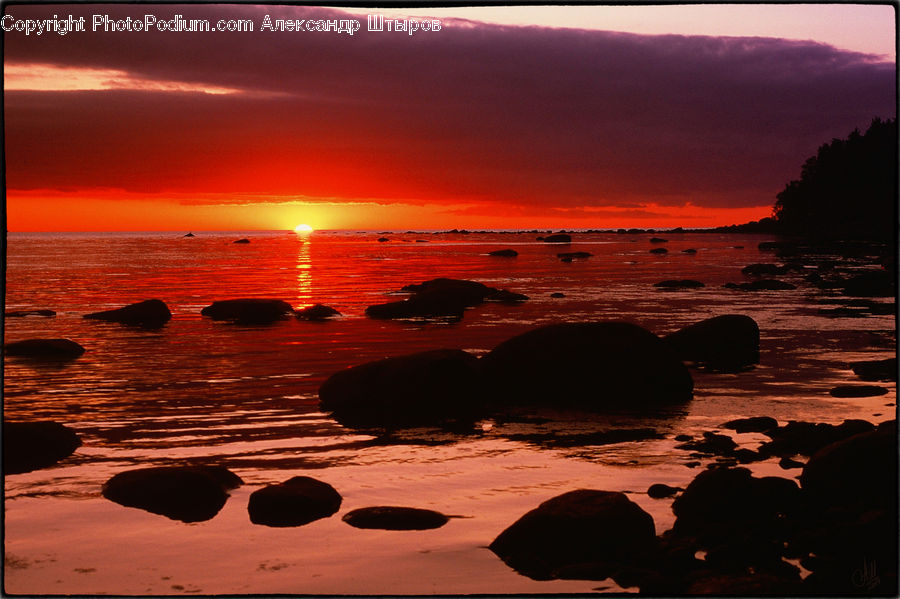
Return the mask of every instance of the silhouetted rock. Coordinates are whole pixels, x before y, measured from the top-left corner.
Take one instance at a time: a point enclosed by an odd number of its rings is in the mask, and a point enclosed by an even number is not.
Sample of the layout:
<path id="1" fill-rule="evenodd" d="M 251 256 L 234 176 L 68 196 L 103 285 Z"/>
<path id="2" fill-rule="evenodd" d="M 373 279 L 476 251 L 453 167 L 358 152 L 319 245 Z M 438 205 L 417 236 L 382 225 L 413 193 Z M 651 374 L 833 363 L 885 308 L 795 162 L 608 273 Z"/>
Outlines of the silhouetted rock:
<path id="1" fill-rule="evenodd" d="M 665 280 L 654 284 L 653 286 L 668 289 L 691 288 L 700 288 L 705 286 L 703 282 L 689 279 L 681 279 L 677 280 Z"/>
<path id="2" fill-rule="evenodd" d="M 379 242 L 389 242 L 390 240 L 390 239 L 385 237 L 381 237 L 376 240 Z"/>
<path id="3" fill-rule="evenodd" d="M 202 309 L 201 314 L 216 320 L 225 320 L 240 324 L 266 324 L 284 319 L 293 314 L 293 309 L 290 304 L 281 300 L 271 299 L 251 298 L 247 299 L 235 299 L 214 301 L 211 305 Z"/>
<path id="4" fill-rule="evenodd" d="M 163 301 L 156 299 L 151 299 L 132 304 L 116 309 L 86 314 L 83 318 L 115 322 L 125 324 L 151 327 L 163 325 L 171 319 L 172 315 L 168 307 Z"/>
<path id="5" fill-rule="evenodd" d="M 300 526 L 316 520 L 330 516 L 338 511 L 343 498 L 330 484 L 305 476 L 296 476 L 282 483 L 269 485 L 252 493 L 249 498 L 248 511 L 251 522 L 272 527 L 287 527 Z"/>
<path id="6" fill-rule="evenodd" d="M 69 360 L 79 357 L 85 352 L 85 348 L 73 341 L 66 339 L 30 339 L 8 343 L 4 346 L 5 355 L 10 356 L 23 357 L 32 359 L 49 360 Z"/>
<path id="7" fill-rule="evenodd" d="M 558 253 L 557 257 L 564 260 L 581 259 L 585 259 L 594 255 L 588 252 L 578 251 L 580 252 L 568 252 Z"/>
<path id="8" fill-rule="evenodd" d="M 677 492 L 681 490 L 679 487 L 674 487 L 659 483 L 657 483 L 650 486 L 647 491 L 648 496 L 655 499 L 667 498 L 677 494 Z"/>
<path id="9" fill-rule="evenodd" d="M 802 468 L 804 465 L 804 463 L 792 459 L 788 457 L 782 457 L 779 461 L 779 467 L 786 470 L 789 469 Z"/>
<path id="10" fill-rule="evenodd" d="M 724 287 L 733 289 L 737 289 L 745 291 L 759 291 L 782 290 L 789 290 L 796 289 L 796 286 L 792 284 L 772 279 L 761 279 L 753 282 L 739 284 L 729 283 L 725 284 Z"/>
<path id="11" fill-rule="evenodd" d="M 503 303 L 511 303 L 513 304 L 526 301 L 530 298 L 523 294 L 507 291 L 509 290 L 498 290 L 485 297 L 485 301 Z"/>
<path id="12" fill-rule="evenodd" d="M 566 297 L 564 293 L 559 292 L 555 292 L 550 294 L 550 297 L 555 298 L 562 298 Z"/>
<path id="13" fill-rule="evenodd" d="M 565 323 L 540 327 L 504 341 L 479 361 L 491 387 L 493 401 L 503 404 L 540 404 L 577 406 L 589 409 L 602 409 L 614 405 L 636 407 L 680 403 L 692 399 L 693 382 L 687 368 L 659 338 L 638 326 L 623 322 L 597 322 L 593 323 Z"/>
<path id="14" fill-rule="evenodd" d="M 184 237 L 194 237 L 194 234 L 191 232 L 188 233 L 183 236 Z"/>
<path id="15" fill-rule="evenodd" d="M 408 299 L 370 306 L 365 311 L 368 317 L 382 319 L 433 318 L 442 318 L 461 319 L 466 308 L 479 305 L 485 301 L 496 301 L 512 303 L 527 300 L 527 296 L 493 288 L 474 281 L 443 278 L 437 278 L 418 284 L 405 285 L 401 290 L 412 294 Z"/>
<path id="16" fill-rule="evenodd" d="M 724 371 L 735 371 L 759 362 L 759 345 L 760 333 L 757 323 L 751 318 L 744 315 L 731 314 L 714 317 L 695 323 L 664 337 L 664 342 L 673 349 L 680 359 L 705 365 L 710 369 Z"/>
<path id="17" fill-rule="evenodd" d="M 675 447 L 682 449 L 686 449 L 704 453 L 720 455 L 732 455 L 737 447 L 736 443 L 728 436 L 704 431 L 702 440 L 692 440 Z"/>
<path id="18" fill-rule="evenodd" d="M 897 363 L 897 358 L 889 358 L 884 360 L 862 361 L 851 364 L 853 372 L 862 379 L 868 381 L 896 381 L 898 368 Z"/>
<path id="19" fill-rule="evenodd" d="M 488 253 L 488 255 L 498 257 L 514 257 L 518 256 L 518 252 L 512 249 L 503 249 L 501 250 L 495 250 Z"/>
<path id="20" fill-rule="evenodd" d="M 791 421 L 786 425 L 763 432 L 773 440 L 764 444 L 758 449 L 763 455 L 788 457 L 798 454 L 811 455 L 827 445 L 857 434 L 874 430 L 874 425 L 868 422 L 860 420 L 846 420 L 837 426 L 826 423 L 813 423 L 798 421 Z"/>
<path id="21" fill-rule="evenodd" d="M 669 240 L 663 238 L 657 237 L 651 237 L 649 241 L 651 242 L 649 243 L 667 243 L 668 241 Z"/>
<path id="22" fill-rule="evenodd" d="M 855 398 L 872 397 L 884 395 L 888 393 L 888 389 L 879 386 L 871 385 L 845 385 L 832 388 L 829 395 L 840 398 Z"/>
<path id="23" fill-rule="evenodd" d="M 769 263 L 756 263 L 743 267 L 741 271 L 743 275 L 752 277 L 765 276 L 769 276 L 785 274 L 788 270 L 787 267 Z"/>
<path id="24" fill-rule="evenodd" d="M 446 515 L 430 510 L 416 508 L 389 506 L 377 506 L 357 509 L 345 514 L 342 519 L 351 526 L 364 529 L 403 530 L 424 530 L 438 528 L 447 523 L 449 519 Z"/>
<path id="25" fill-rule="evenodd" d="M 721 425 L 724 428 L 732 429 L 739 433 L 756 432 L 764 432 L 778 427 L 778 422 L 774 418 L 766 416 L 760 417 L 752 417 L 732 420 Z"/>
<path id="26" fill-rule="evenodd" d="M 682 253 L 691 254 L 696 254 L 697 252 L 697 250 L 693 248 L 682 249 Z"/>
<path id="27" fill-rule="evenodd" d="M 250 242 L 250 240 L 246 238 L 241 238 L 243 239 L 239 239 L 232 242 L 235 244 L 249 244 Z"/>
<path id="28" fill-rule="evenodd" d="M 4 311 L 4 317 L 21 317 L 34 316 L 51 317 L 56 316 L 56 312 L 48 309 L 39 309 L 35 310 L 24 310 Z"/>
<path id="29" fill-rule="evenodd" d="M 228 497 L 227 490 L 240 486 L 243 481 L 224 467 L 214 466 L 174 466 L 170 467 L 152 467 L 120 472 L 106 482 L 101 490 L 104 497 L 121 505 L 138 508 L 184 522 L 196 522 L 208 520 L 217 514 L 224 505 Z"/>
<path id="30" fill-rule="evenodd" d="M 81 440 L 75 431 L 54 421 L 14 422 L 5 421 L 2 426 L 3 468 L 5 474 L 17 474 L 48 467 L 71 455 L 81 444 Z"/>
<path id="31" fill-rule="evenodd" d="M 335 316 L 339 316 L 342 314 L 331 307 L 320 304 L 313 304 L 315 305 L 301 309 L 295 310 L 295 316 L 300 320 L 304 320 L 321 321 Z"/>
<path id="32" fill-rule="evenodd" d="M 513 569 L 534 579 L 542 580 L 556 577 L 561 569 L 579 564 L 596 563 L 601 568 L 606 564 L 619 564 L 633 560 L 656 546 L 655 527 L 652 517 L 621 493 L 595 490 L 575 490 L 550 499 L 526 514 L 505 530 L 488 547 Z"/>
<path id="33" fill-rule="evenodd" d="M 330 376 L 319 389 L 320 406 L 323 411 L 331 412 L 334 418 L 344 424 L 359 426 L 402 426 L 471 420 L 479 413 L 482 401 L 478 374 L 475 369 L 477 358 L 461 350 L 443 349 L 387 358 L 342 370 Z"/>
<path id="34" fill-rule="evenodd" d="M 667 249 L 663 247 L 658 247 L 660 248 L 654 248 L 650 250 L 650 253 L 655 254 L 667 254 L 668 250 Z"/>
<path id="35" fill-rule="evenodd" d="M 886 270 L 869 272 L 858 275 L 844 281 L 842 285 L 842 290 L 844 295 L 857 297 L 891 297 L 896 295 L 896 278 L 894 273 Z"/>
<path id="36" fill-rule="evenodd" d="M 543 237 L 543 241 L 547 243 L 570 243 L 572 239 L 570 235 L 566 234 L 554 234 Z"/>

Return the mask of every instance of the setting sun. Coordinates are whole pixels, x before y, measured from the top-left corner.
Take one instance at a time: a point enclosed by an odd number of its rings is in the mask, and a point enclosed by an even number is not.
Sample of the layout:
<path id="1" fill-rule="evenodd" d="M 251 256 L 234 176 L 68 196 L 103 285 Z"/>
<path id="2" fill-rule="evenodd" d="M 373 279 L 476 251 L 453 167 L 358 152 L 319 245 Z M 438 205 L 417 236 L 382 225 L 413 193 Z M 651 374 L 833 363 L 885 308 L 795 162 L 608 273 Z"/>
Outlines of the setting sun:
<path id="1" fill-rule="evenodd" d="M 293 229 L 297 233 L 308 233 L 313 231 L 313 229 L 310 225 L 306 224 L 299 224 Z"/>

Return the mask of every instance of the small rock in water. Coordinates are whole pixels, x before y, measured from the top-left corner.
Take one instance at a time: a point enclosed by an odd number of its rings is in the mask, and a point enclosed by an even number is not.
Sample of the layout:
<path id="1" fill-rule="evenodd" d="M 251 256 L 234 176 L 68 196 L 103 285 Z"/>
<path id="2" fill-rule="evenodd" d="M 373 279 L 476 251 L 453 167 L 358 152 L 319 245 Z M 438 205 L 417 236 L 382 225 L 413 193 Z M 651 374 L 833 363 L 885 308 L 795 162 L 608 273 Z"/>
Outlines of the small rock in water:
<path id="1" fill-rule="evenodd" d="M 243 239 L 239 239 L 232 242 L 235 244 L 249 244 L 250 242 L 250 240 L 246 238 L 241 238 Z"/>
<path id="2" fill-rule="evenodd" d="M 862 379 L 868 381 L 896 381 L 898 366 L 896 357 L 882 360 L 864 361 L 853 363 L 851 366 L 854 373 Z"/>
<path id="3" fill-rule="evenodd" d="M 647 491 L 648 496 L 655 499 L 671 497 L 681 490 L 679 487 L 674 487 L 663 484 L 657 483 L 650 486 Z"/>
<path id="4" fill-rule="evenodd" d="M 732 420 L 721 425 L 724 428 L 732 429 L 739 433 L 756 432 L 762 432 L 773 429 L 778 427 L 778 422 L 774 418 L 765 416 L 759 417 L 751 417 Z"/>
<path id="5" fill-rule="evenodd" d="M 348 524 L 357 528 L 370 529 L 397 530 L 424 530 L 438 528 L 444 525 L 449 519 L 446 515 L 430 510 L 416 508 L 389 506 L 376 506 L 353 510 L 344 515 L 342 519 Z"/>
<path id="6" fill-rule="evenodd" d="M 705 286 L 703 282 L 689 279 L 682 279 L 680 280 L 665 280 L 654 284 L 653 286 L 656 287 L 671 289 L 682 288 L 700 288 Z"/>
<path id="7" fill-rule="evenodd" d="M 663 238 L 657 237 L 651 237 L 649 241 L 651 242 L 649 243 L 667 243 L 668 241 L 669 240 Z"/>
<path id="8" fill-rule="evenodd" d="M 250 298 L 248 299 L 235 299 L 214 301 L 211 305 L 202 309 L 201 314 L 216 320 L 230 321 L 239 324 L 266 324 L 285 319 L 294 312 L 290 304 L 281 300 L 273 299 Z"/>
<path id="9" fill-rule="evenodd" d="M 36 310 L 23 310 L 5 311 L 4 316 L 7 317 L 22 317 L 33 316 L 52 317 L 56 315 L 55 311 L 47 309 L 38 309 Z"/>
<path id="10" fill-rule="evenodd" d="M 194 234 L 191 232 L 188 233 L 183 236 L 184 237 L 194 237 Z"/>
<path id="11" fill-rule="evenodd" d="M 6 474 L 15 474 L 27 472 L 51 466 L 72 454 L 81 444 L 81 440 L 75 431 L 59 423 L 51 421 L 21 422 L 4 421 L 2 427 L 2 450 L 3 469 Z"/>
<path id="12" fill-rule="evenodd" d="M 565 261 L 570 261 L 574 259 L 585 259 L 590 257 L 594 254 L 587 252 L 579 251 L 581 252 L 568 252 L 558 253 L 557 257 Z"/>
<path id="13" fill-rule="evenodd" d="M 537 239 L 543 241 L 547 243 L 570 243 L 572 239 L 570 235 L 566 234 L 553 234 Z"/>
<path id="14" fill-rule="evenodd" d="M 297 319 L 302 320 L 321 321 L 342 314 L 335 309 L 321 304 L 316 304 L 306 308 L 295 310 L 295 315 Z"/>
<path id="15" fill-rule="evenodd" d="M 660 248 L 654 248 L 650 250 L 650 253 L 655 254 L 667 254 L 669 250 L 663 247 L 658 247 Z"/>
<path id="16" fill-rule="evenodd" d="M 379 242 L 389 242 L 390 240 L 389 238 L 385 237 L 381 237 L 376 240 Z"/>
<path id="17" fill-rule="evenodd" d="M 796 286 L 792 284 L 772 279 L 762 279 L 748 283 L 742 283 L 738 284 L 730 283 L 725 284 L 724 287 L 732 289 L 737 289 L 745 291 L 759 291 L 782 290 L 791 290 L 796 289 Z"/>
<path id="18" fill-rule="evenodd" d="M 682 250 L 682 253 L 691 254 L 696 254 L 697 252 L 697 250 L 693 248 L 689 248 Z"/>
<path id="19" fill-rule="evenodd" d="M 562 298 L 566 297 L 564 293 L 559 292 L 555 292 L 550 294 L 550 297 L 555 298 Z"/>
<path id="20" fill-rule="evenodd" d="M 858 398 L 882 396 L 888 393 L 888 389 L 880 386 L 872 385 L 846 385 L 834 387 L 830 391 L 830 395 L 839 398 Z"/>
<path id="21" fill-rule="evenodd" d="M 116 322 L 123 324 L 151 327 L 162 326 L 173 317 L 167 305 L 159 299 L 152 299 L 131 304 L 121 308 L 87 314 L 83 318 Z"/>
<path id="22" fill-rule="evenodd" d="M 134 507 L 184 522 L 197 522 L 209 520 L 221 510 L 229 496 L 226 490 L 240 486 L 244 481 L 222 466 L 174 466 L 144 468 L 120 472 L 107 481 L 103 486 L 102 493 L 105 498 L 128 507 Z"/>
<path id="23" fill-rule="evenodd" d="M 68 360 L 77 358 L 85 352 L 85 348 L 79 344 L 68 339 L 30 339 L 14 342 L 5 344 L 4 349 L 6 355 L 41 360 Z"/>
<path id="24" fill-rule="evenodd" d="M 518 252 L 512 249 L 503 249 L 501 250 L 495 250 L 488 253 L 489 256 L 500 257 L 514 257 L 518 256 Z"/>
<path id="25" fill-rule="evenodd" d="M 252 493 L 247 507 L 252 523 L 275 527 L 287 527 L 300 526 L 316 520 L 330 516 L 338 511 L 343 498 L 330 484 L 305 476 L 297 476 L 279 484 L 269 485 Z"/>

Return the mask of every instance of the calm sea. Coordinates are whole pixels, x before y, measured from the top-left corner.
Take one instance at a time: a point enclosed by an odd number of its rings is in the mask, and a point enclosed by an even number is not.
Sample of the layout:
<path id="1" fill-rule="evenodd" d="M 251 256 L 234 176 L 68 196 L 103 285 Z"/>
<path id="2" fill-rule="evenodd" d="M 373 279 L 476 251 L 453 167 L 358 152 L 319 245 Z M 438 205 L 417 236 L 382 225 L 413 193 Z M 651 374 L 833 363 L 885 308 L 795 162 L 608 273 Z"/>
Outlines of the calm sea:
<path id="1" fill-rule="evenodd" d="M 77 430 L 85 444 L 54 468 L 5 477 L 5 586 L 9 593 L 158 594 L 286 593 L 339 594 L 581 593 L 620 589 L 610 581 L 533 581 L 512 571 L 485 547 L 519 516 L 551 497 L 580 487 L 624 491 L 654 517 L 658 534 L 672 525 L 671 500 L 650 500 L 645 489 L 654 482 L 685 486 L 711 458 L 695 469 L 688 451 L 675 448 L 675 434 L 700 435 L 733 418 L 768 415 L 779 419 L 837 423 L 852 417 L 878 422 L 894 417 L 896 392 L 877 398 L 835 399 L 827 393 L 833 386 L 858 382 L 847 363 L 895 356 L 896 326 L 894 315 L 839 318 L 819 311 L 842 305 L 839 294 L 804 283 L 802 272 L 779 277 L 798 285 L 796 291 L 744 292 L 722 288 L 723 283 L 745 281 L 739 269 L 751 263 L 779 261 L 756 247 L 767 236 L 666 233 L 668 255 L 651 254 L 650 234 L 578 234 L 567 247 L 539 242 L 534 233 L 400 234 L 317 232 L 305 237 L 283 232 L 202 232 L 189 239 L 180 233 L 10 234 L 7 239 L 6 310 L 53 309 L 56 317 L 5 318 L 4 342 L 36 337 L 66 337 L 88 349 L 82 357 L 62 366 L 42 366 L 8 358 L 4 362 L 4 418 L 11 420 L 57 420 Z M 415 429 L 388 439 L 342 427 L 317 408 L 317 388 L 328 375 L 347 366 L 382 357 L 447 346 L 483 354 L 508 337 L 542 324 L 567 321 L 629 320 L 662 335 L 699 320 L 724 313 L 749 314 L 762 331 L 760 366 L 736 375 L 694 371 L 695 399 L 683 408 L 655 418 L 554 413 L 521 422 L 481 421 L 477 435 Z M 116 473 L 130 468 L 188 462 L 223 464 L 245 480 L 213 520 L 187 525 L 101 498 L 101 484 Z M 466 278 L 530 296 L 522 305 L 488 304 L 472 309 L 456 324 L 368 320 L 365 307 L 394 299 L 401 286 L 438 277 Z M 259 487 L 303 473 L 331 484 L 345 497 L 339 514 L 298 528 L 277 529 L 251 524 L 246 511 L 248 495 Z M 278 298 L 298 308 L 320 302 L 343 313 L 330 322 L 283 321 L 270 326 L 241 326 L 209 321 L 199 311 L 215 300 L 245 297 Z M 345 511 L 373 505 L 407 505 L 463 516 L 434 531 L 400 532 L 355 529 L 340 521 Z M 83 319 L 81 315 L 155 297 L 168 303 L 174 319 L 157 331 Z M 532 432 L 587 432 L 652 426 L 664 439 L 560 448 L 525 440 Z M 705 288 L 667 292 L 652 286 L 660 280 L 686 278 L 703 281 Z M 791 477 L 799 470 L 784 471 L 772 460 L 751 465 L 755 472 Z M 592 257 L 563 264 L 555 254 L 564 251 L 590 251 Z M 752 433 L 733 436 L 742 446 L 754 449 L 767 437 Z M 515 248 L 518 258 L 489 257 L 488 251 Z M 847 271 L 869 268 L 861 263 L 840 266 Z"/>

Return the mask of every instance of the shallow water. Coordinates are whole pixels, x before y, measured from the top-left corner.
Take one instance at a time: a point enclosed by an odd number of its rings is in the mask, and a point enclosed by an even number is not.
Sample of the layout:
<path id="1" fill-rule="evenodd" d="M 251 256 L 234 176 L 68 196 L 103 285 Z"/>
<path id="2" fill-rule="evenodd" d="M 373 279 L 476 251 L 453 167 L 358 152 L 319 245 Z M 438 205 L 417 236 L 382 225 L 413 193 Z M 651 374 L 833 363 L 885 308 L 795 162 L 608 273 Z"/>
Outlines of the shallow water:
<path id="1" fill-rule="evenodd" d="M 159 594 L 282 593 L 341 594 L 574 593 L 621 590 L 611 581 L 534 581 L 513 572 L 486 547 L 503 529 L 543 500 L 578 487 L 624 491 L 654 517 L 658 534 L 672 526 L 671 500 L 650 500 L 645 489 L 655 482 L 684 486 L 713 458 L 692 469 L 690 452 L 675 448 L 675 434 L 698 435 L 736 417 L 768 415 L 779 419 L 837 423 L 852 417 L 878 422 L 895 417 L 896 387 L 876 398 L 836 399 L 827 393 L 834 385 L 859 383 L 847 362 L 895 356 L 896 324 L 894 315 L 839 318 L 818 313 L 841 295 L 812 287 L 795 272 L 779 278 L 798 284 L 797 290 L 749 293 L 722 288 L 723 283 L 744 281 L 739 268 L 754 262 L 781 262 L 756 247 L 766 236 L 667 233 L 669 254 L 650 255 L 649 235 L 580 234 L 567 246 L 537 242 L 534 234 L 390 234 L 391 242 L 377 243 L 378 233 L 260 233 L 136 234 L 11 234 L 8 238 L 6 310 L 53 308 L 57 317 L 6 318 L 5 342 L 35 337 L 67 337 L 88 348 L 82 357 L 64 365 L 38 365 L 6 357 L 4 367 L 4 417 L 9 420 L 55 419 L 77 430 L 85 444 L 56 467 L 5 477 L 5 591 L 12 593 Z M 745 313 L 760 323 L 761 365 L 736 375 L 694 371 L 695 399 L 684 407 L 652 416 L 541 412 L 502 421 L 486 420 L 465 434 L 419 428 L 389 437 L 344 428 L 318 410 L 316 390 L 327 375 L 352 364 L 423 349 L 451 346 L 482 354 L 514 334 L 554 321 L 629 320 L 662 335 L 704 318 L 727 313 Z M 187 462 L 224 464 L 246 481 L 212 520 L 188 525 L 110 502 L 99 496 L 102 483 L 122 469 Z M 367 305 L 400 298 L 388 293 L 437 276 L 471 279 L 530 296 L 522 305 L 487 304 L 467 311 L 462 321 L 453 324 L 370 320 L 362 314 Z M 302 473 L 332 484 L 345 498 L 338 514 L 302 527 L 281 529 L 252 525 L 246 512 L 247 498 L 256 489 Z M 338 308 L 343 317 L 324 323 L 289 320 L 269 326 L 240 326 L 213 322 L 198 313 L 213 300 L 239 297 L 283 298 L 297 308 L 319 302 Z M 384 504 L 429 508 L 459 516 L 438 530 L 413 532 L 359 530 L 339 519 L 351 509 Z M 81 315 L 151 298 L 164 299 L 175 316 L 164 328 L 147 330 L 83 319 Z M 542 444 L 535 433 L 565 434 L 645 427 L 655 428 L 665 438 L 601 445 L 565 447 Z M 664 292 L 651 284 L 676 277 L 702 280 L 706 288 Z M 793 477 L 769 460 L 751 465 L 753 471 Z M 561 263 L 556 252 L 591 251 L 589 259 Z M 755 449 L 766 436 L 732 435 L 742 446 Z M 488 250 L 516 248 L 517 259 L 489 257 Z M 231 243 L 244 236 L 251 244 Z"/>

